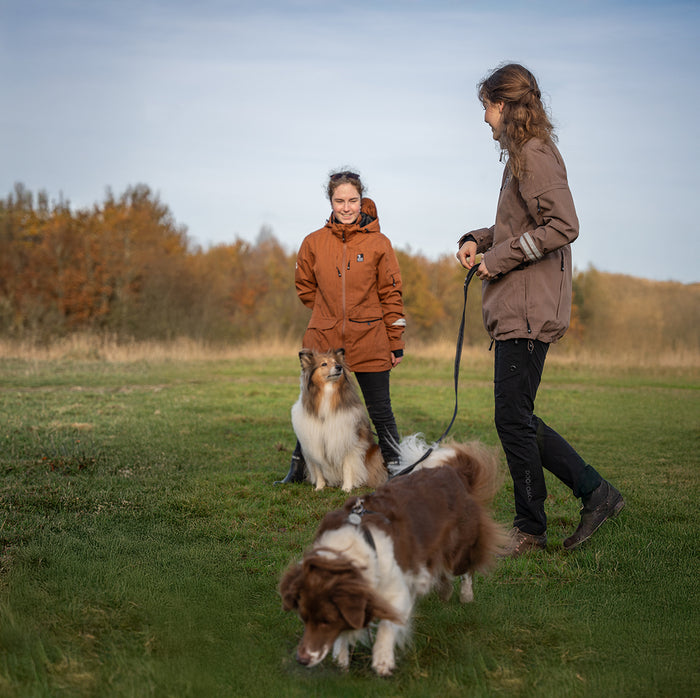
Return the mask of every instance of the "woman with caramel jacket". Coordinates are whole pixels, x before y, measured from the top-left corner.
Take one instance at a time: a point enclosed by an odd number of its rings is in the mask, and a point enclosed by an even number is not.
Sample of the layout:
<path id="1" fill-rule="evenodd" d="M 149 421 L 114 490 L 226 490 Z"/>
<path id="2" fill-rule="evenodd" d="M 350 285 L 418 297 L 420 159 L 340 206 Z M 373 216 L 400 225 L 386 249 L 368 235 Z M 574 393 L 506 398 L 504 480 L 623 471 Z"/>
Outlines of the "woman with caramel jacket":
<path id="1" fill-rule="evenodd" d="M 379 445 L 387 465 L 396 462 L 398 456 L 394 447 L 400 440 L 390 400 L 390 370 L 402 361 L 404 345 L 402 337 L 406 324 L 403 309 L 401 277 L 398 262 L 390 241 L 381 231 L 374 202 L 363 195 L 365 189 L 358 174 L 350 170 L 331 174 L 327 186 L 327 194 L 332 206 L 332 213 L 325 226 L 305 237 L 298 252 L 295 275 L 296 290 L 300 299 L 312 312 L 303 340 L 303 347 L 324 351 L 344 348 L 346 361 L 356 377 L 378 437 Z M 304 479 L 304 460 L 297 442 L 288 474 L 282 482 L 298 482 Z"/>
<path id="2" fill-rule="evenodd" d="M 475 265 L 476 253 L 484 253 L 476 274 L 483 280 L 482 296 L 484 324 L 495 343 L 494 393 L 496 426 L 514 484 L 515 510 L 511 556 L 546 547 L 545 483 L 543 468 L 555 474 L 582 502 L 581 520 L 576 531 L 562 543 L 568 551 L 585 542 L 607 519 L 617 515 L 625 505 L 621 494 L 578 455 L 571 445 L 534 413 L 534 404 L 549 344 L 561 338 L 569 326 L 572 295 L 571 243 L 578 237 L 578 221 L 563 159 L 554 142 L 553 128 L 542 103 L 540 90 L 532 73 L 518 63 L 501 66 L 479 84 L 479 98 L 485 110 L 485 120 L 507 158 L 498 201 L 495 225 L 471 231 L 460 238 L 457 258 L 467 270 Z"/>

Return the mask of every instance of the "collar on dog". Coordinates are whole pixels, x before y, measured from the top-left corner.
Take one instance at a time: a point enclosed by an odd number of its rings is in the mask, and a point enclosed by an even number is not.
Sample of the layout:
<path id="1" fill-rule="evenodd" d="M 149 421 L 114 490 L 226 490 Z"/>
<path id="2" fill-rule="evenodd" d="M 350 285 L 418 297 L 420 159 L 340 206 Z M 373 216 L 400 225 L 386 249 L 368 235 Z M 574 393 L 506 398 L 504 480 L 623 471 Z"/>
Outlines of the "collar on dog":
<path id="1" fill-rule="evenodd" d="M 369 546 L 376 551 L 376 545 L 370 531 L 366 527 L 362 526 L 362 517 L 367 513 L 372 513 L 365 509 L 363 500 L 358 497 L 348 516 L 348 522 L 353 525 L 358 527 Z"/>

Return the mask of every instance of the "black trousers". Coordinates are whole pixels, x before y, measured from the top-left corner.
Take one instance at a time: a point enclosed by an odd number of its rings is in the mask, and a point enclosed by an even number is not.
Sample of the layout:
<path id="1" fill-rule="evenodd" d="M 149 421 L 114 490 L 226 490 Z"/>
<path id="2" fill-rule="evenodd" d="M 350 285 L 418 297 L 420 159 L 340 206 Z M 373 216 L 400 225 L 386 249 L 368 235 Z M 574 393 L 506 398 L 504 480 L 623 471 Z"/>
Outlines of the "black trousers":
<path id="1" fill-rule="evenodd" d="M 396 448 L 399 443 L 399 435 L 392 408 L 390 396 L 390 370 L 379 372 L 355 372 L 355 376 L 359 385 L 371 420 L 376 430 L 379 445 L 386 462 L 397 459 L 398 455 Z"/>
<path id="2" fill-rule="evenodd" d="M 534 414 L 534 405 L 549 344 L 534 340 L 513 339 L 495 342 L 494 394 L 495 398 L 495 425 L 504 450 L 514 487 L 515 507 L 514 526 L 527 533 L 541 535 L 546 531 L 546 517 L 544 506 L 547 493 L 543 469 L 548 470 L 572 490 L 575 497 L 585 497 L 601 483 L 601 476 L 585 462 L 567 441 Z"/>
<path id="3" fill-rule="evenodd" d="M 371 420 L 375 428 L 380 449 L 384 458 L 387 463 L 399 457 L 395 447 L 399 444 L 399 434 L 392 409 L 390 395 L 390 370 L 381 372 L 355 372 L 355 376 L 359 385 Z M 301 446 L 297 440 L 294 454 L 302 458 Z"/>

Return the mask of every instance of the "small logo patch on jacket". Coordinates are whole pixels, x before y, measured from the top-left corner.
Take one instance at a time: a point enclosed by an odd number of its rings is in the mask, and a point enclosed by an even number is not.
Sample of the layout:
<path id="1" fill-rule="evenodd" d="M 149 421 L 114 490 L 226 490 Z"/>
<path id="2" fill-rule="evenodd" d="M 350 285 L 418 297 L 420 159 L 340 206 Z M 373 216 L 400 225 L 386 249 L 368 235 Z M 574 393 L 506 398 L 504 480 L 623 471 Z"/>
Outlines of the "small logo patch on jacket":
<path id="1" fill-rule="evenodd" d="M 356 260 L 358 262 L 363 262 L 364 260 L 364 255 L 361 253 L 357 255 Z"/>

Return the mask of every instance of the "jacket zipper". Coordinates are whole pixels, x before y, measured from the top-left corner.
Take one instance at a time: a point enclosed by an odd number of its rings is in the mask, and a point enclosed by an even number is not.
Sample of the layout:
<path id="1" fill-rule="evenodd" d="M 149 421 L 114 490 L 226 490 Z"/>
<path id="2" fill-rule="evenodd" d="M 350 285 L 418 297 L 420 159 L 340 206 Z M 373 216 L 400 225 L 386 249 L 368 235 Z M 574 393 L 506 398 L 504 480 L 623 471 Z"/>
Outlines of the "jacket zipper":
<path id="1" fill-rule="evenodd" d="M 346 276 L 339 271 L 339 275 L 341 278 L 341 287 L 342 309 L 343 314 L 342 333 L 342 339 L 343 345 L 345 345 L 346 325 L 347 318 L 346 315 Z M 342 268 L 345 267 L 347 259 L 347 247 L 345 233 L 344 231 L 342 235 L 343 249 Z"/>

